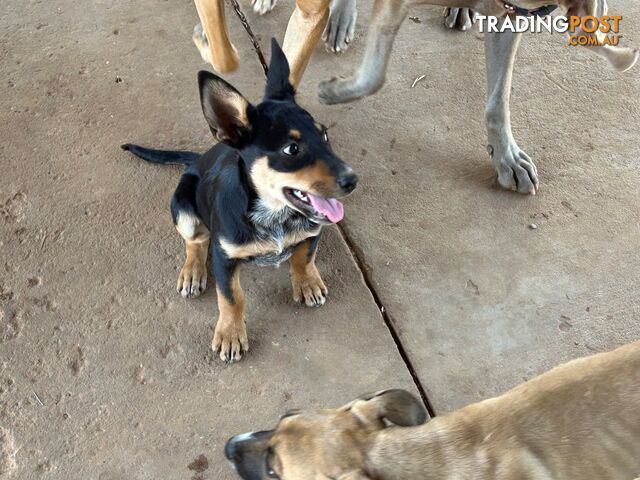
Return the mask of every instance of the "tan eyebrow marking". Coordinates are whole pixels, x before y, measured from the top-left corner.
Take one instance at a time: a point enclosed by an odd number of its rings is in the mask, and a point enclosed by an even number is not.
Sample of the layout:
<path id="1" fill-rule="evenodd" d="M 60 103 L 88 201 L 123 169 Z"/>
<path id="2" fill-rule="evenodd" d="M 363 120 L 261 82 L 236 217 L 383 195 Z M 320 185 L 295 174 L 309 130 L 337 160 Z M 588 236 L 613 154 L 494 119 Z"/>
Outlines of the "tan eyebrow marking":
<path id="1" fill-rule="evenodd" d="M 290 133 L 290 136 L 296 139 L 300 139 L 301 138 L 301 134 L 299 130 L 295 129 L 291 129 L 289 133 Z"/>

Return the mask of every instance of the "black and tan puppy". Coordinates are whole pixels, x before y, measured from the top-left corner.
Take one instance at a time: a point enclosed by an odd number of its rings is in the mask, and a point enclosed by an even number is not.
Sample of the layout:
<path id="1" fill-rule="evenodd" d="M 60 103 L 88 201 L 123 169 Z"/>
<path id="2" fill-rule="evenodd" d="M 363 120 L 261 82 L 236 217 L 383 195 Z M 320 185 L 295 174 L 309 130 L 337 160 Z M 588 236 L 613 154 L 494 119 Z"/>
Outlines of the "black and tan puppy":
<path id="1" fill-rule="evenodd" d="M 315 121 L 309 113 L 296 104 L 287 59 L 277 43 L 273 39 L 271 61 L 264 98 L 258 105 L 252 105 L 234 88 L 216 75 L 203 71 L 199 73 L 200 96 L 204 115 L 214 135 L 220 142 L 204 154 L 151 150 L 128 144 L 122 147 L 143 159 L 155 163 L 187 164 L 171 203 L 173 222 L 186 243 L 186 260 L 178 278 L 177 289 L 185 297 L 196 297 L 206 288 L 208 256 L 215 276 L 219 314 L 211 347 L 227 362 L 237 361 L 248 348 L 245 320 L 245 298 L 239 281 L 239 266 L 247 261 L 262 265 L 277 265 L 289 259 L 294 299 L 310 306 L 324 305 L 327 290 L 315 265 L 316 248 L 322 226 L 341 221 L 344 213 L 342 204 L 336 198 L 352 193 L 358 180 L 350 167 L 332 152 L 325 127 Z"/>

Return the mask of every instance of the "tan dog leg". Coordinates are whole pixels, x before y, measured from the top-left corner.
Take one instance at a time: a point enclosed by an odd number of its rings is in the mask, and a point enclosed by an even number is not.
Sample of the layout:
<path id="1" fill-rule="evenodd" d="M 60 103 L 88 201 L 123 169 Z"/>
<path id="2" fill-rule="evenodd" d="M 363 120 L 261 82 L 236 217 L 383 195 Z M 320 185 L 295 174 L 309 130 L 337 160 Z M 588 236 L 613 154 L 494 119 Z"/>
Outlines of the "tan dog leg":
<path id="1" fill-rule="evenodd" d="M 298 0 L 294 11 L 288 23 L 283 44 L 283 48 L 290 65 L 290 80 L 293 86 L 297 88 L 313 52 L 326 26 L 329 14 L 329 0 Z"/>
<path id="2" fill-rule="evenodd" d="M 328 290 L 323 282 L 315 264 L 317 237 L 305 241 L 298 246 L 290 259 L 290 269 L 293 294 L 293 298 L 295 302 L 303 302 L 310 307 L 317 307 L 321 306 L 325 303 Z"/>
<path id="3" fill-rule="evenodd" d="M 587 49 L 606 59 L 612 66 L 616 70 L 620 72 L 626 71 L 632 68 L 638 60 L 639 54 L 638 49 L 609 45 L 602 45 L 600 46 L 586 46 Z M 601 14 L 606 14 L 606 3 L 603 10 L 599 12 L 597 0 L 587 0 L 586 4 L 582 5 L 577 9 L 569 10 L 567 16 L 576 15 L 582 18 L 586 16 L 598 16 Z M 606 34 L 598 30 L 592 34 L 586 34 L 593 39 L 595 37 L 600 44 L 604 39 Z M 580 31 L 573 35 L 584 35 L 584 32 Z"/>
<path id="4" fill-rule="evenodd" d="M 245 322 L 245 295 L 240 285 L 239 276 L 239 269 L 235 268 L 230 279 L 230 296 L 223 291 L 220 286 L 216 286 L 219 312 L 219 318 L 215 328 L 212 344 L 212 348 L 214 352 L 218 352 L 221 359 L 228 363 L 233 363 L 241 359 L 243 353 L 247 352 L 249 348 Z"/>
<path id="5" fill-rule="evenodd" d="M 238 66 L 238 54 L 230 39 L 225 17 L 224 0 L 194 0 L 201 23 L 200 27 L 196 26 L 194 30 L 193 39 L 201 54 L 202 58 L 213 66 L 215 70 L 221 73 L 227 73 L 236 70 Z"/>
<path id="6" fill-rule="evenodd" d="M 191 298 L 199 296 L 206 288 L 207 282 L 207 256 L 210 239 L 210 235 L 206 227 L 202 224 L 198 218 L 188 214 L 180 213 L 177 219 L 176 228 L 185 241 L 186 251 L 186 259 L 178 278 L 177 283 L 177 290 L 184 298 Z"/>

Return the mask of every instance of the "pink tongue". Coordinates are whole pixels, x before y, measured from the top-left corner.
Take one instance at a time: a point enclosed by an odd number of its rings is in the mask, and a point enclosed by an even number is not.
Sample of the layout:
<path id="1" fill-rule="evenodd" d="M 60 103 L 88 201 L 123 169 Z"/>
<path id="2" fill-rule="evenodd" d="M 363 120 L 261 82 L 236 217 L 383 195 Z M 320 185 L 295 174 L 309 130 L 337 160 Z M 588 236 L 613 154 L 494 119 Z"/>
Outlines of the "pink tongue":
<path id="1" fill-rule="evenodd" d="M 333 198 L 323 198 L 307 193 L 307 195 L 312 205 L 318 213 L 324 214 L 331 223 L 336 223 L 342 220 L 344 215 L 344 208 L 341 202 Z"/>

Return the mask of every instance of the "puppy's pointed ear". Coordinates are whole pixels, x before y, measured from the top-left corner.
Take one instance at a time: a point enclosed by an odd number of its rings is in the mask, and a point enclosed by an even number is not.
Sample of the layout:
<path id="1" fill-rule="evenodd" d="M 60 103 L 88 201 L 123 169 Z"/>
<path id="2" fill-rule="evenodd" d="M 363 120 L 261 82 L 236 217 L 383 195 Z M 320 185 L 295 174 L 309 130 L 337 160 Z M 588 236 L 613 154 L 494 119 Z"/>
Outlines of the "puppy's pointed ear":
<path id="1" fill-rule="evenodd" d="M 422 425 L 427 419 L 427 412 L 421 402 L 410 393 L 404 390 L 398 389 L 393 389 L 367 395 L 354 402 L 351 407 L 351 411 L 359 418 L 363 421 L 369 423 L 377 428 L 384 428 L 385 425 L 384 420 L 392 423 L 396 425 L 404 427 Z"/>
<path id="2" fill-rule="evenodd" d="M 235 88 L 218 76 L 206 71 L 200 71 L 198 76 L 201 104 L 205 118 L 214 136 L 220 141 L 225 141 L 235 147 L 241 147 L 249 135 L 251 130 L 250 117 L 253 107 Z"/>
<path id="3" fill-rule="evenodd" d="M 289 80 L 290 70 L 288 60 L 276 40 L 272 37 L 271 48 L 271 59 L 267 79 L 265 94 L 265 98 L 280 100 L 284 100 L 294 97 L 295 91 Z"/>

